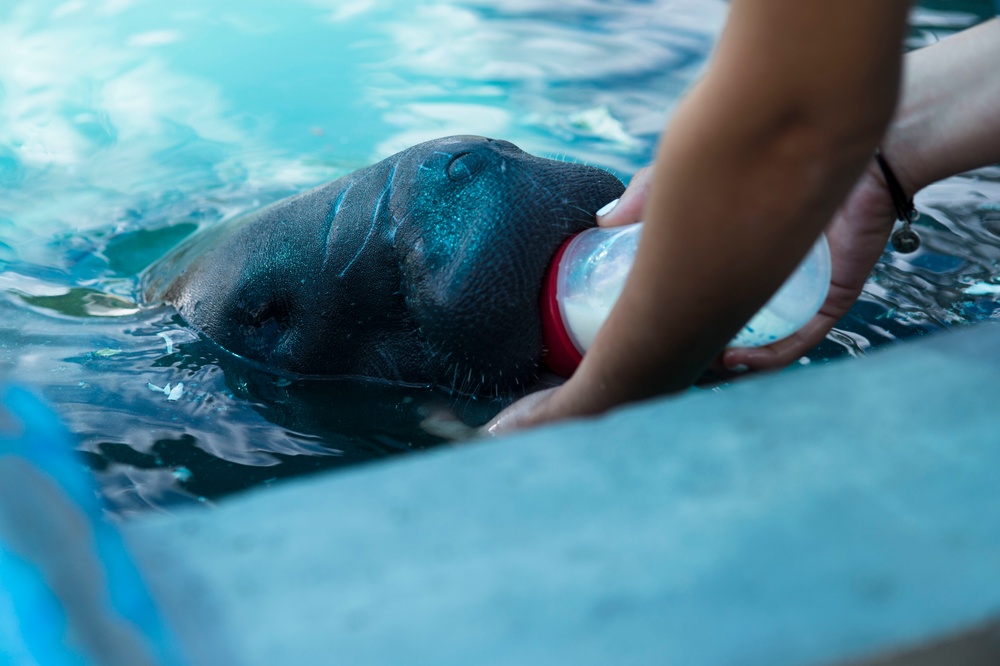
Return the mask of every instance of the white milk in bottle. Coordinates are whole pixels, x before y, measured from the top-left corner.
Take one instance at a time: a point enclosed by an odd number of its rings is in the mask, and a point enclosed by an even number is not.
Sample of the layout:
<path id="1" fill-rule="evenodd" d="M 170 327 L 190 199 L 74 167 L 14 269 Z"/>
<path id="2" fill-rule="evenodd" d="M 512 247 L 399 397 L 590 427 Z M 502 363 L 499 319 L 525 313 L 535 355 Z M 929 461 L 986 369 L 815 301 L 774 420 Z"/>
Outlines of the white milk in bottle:
<path id="1" fill-rule="evenodd" d="M 543 326 L 547 351 L 546 363 L 553 371 L 569 376 L 590 345 L 618 298 L 633 262 L 642 228 L 641 223 L 621 227 L 588 229 L 570 239 L 558 252 L 551 267 L 543 299 Z M 781 287 L 729 343 L 729 347 L 753 347 L 766 345 L 791 335 L 812 318 L 825 300 L 829 286 L 831 269 L 829 247 L 822 233 L 808 254 Z"/>

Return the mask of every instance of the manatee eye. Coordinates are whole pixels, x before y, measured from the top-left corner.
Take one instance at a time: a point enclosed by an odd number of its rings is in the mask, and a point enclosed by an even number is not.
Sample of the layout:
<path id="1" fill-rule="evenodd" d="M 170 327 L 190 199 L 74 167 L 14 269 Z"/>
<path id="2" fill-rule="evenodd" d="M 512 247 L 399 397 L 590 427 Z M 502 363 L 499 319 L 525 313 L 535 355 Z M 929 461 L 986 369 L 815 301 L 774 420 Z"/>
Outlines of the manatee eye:
<path id="1" fill-rule="evenodd" d="M 446 171 L 449 179 L 456 182 L 460 182 L 472 178 L 483 167 L 484 159 L 477 153 L 468 152 L 461 153 L 452 158 L 447 166 Z"/>

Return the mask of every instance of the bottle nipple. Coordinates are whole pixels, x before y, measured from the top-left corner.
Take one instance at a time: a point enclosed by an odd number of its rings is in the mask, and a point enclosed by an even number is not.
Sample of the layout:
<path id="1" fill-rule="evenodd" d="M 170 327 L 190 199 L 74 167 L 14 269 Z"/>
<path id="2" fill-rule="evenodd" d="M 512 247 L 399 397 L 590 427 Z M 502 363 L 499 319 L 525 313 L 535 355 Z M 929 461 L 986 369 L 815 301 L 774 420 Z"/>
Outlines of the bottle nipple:
<path id="1" fill-rule="evenodd" d="M 571 237 L 559 247 L 547 270 L 541 295 L 543 352 L 542 363 L 553 372 L 564 377 L 570 377 L 582 361 L 583 355 L 572 339 L 564 323 L 558 296 L 559 266 L 569 244 L 576 237 Z"/>
<path id="2" fill-rule="evenodd" d="M 581 361 L 583 353 L 589 348 L 620 294 L 633 262 L 642 227 L 641 222 L 629 225 L 611 228 L 591 228 L 571 237 L 557 252 L 550 265 L 543 294 L 543 340 L 546 351 L 544 362 L 552 371 L 569 377 Z"/>

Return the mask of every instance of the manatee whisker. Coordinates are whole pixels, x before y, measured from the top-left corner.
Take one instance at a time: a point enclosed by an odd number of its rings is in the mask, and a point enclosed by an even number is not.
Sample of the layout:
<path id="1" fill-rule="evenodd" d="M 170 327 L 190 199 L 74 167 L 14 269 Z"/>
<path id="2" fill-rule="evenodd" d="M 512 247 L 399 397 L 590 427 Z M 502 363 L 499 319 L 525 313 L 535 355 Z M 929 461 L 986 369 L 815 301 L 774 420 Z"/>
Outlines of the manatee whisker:
<path id="1" fill-rule="evenodd" d="M 569 208 L 580 212 L 587 216 L 592 217 L 595 215 L 595 211 L 591 211 L 580 206 L 575 204 L 570 204 Z"/>

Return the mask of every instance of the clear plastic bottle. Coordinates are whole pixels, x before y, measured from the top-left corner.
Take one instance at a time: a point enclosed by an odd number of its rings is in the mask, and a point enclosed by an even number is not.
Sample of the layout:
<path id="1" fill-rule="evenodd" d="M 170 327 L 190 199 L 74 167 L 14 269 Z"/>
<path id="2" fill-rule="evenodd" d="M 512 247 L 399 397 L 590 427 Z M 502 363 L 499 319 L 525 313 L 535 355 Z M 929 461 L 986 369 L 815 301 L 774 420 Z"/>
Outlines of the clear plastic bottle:
<path id="1" fill-rule="evenodd" d="M 592 343 L 620 294 L 632 265 L 642 228 L 641 223 L 621 227 L 588 229 L 573 237 L 562 246 L 552 262 L 543 295 L 543 328 L 547 353 L 545 362 L 553 371 L 569 376 Z M 806 257 L 780 288 L 731 341 L 728 347 L 754 347 L 766 345 L 791 335 L 812 318 L 825 300 L 829 286 L 831 269 L 829 247 L 822 233 Z"/>

